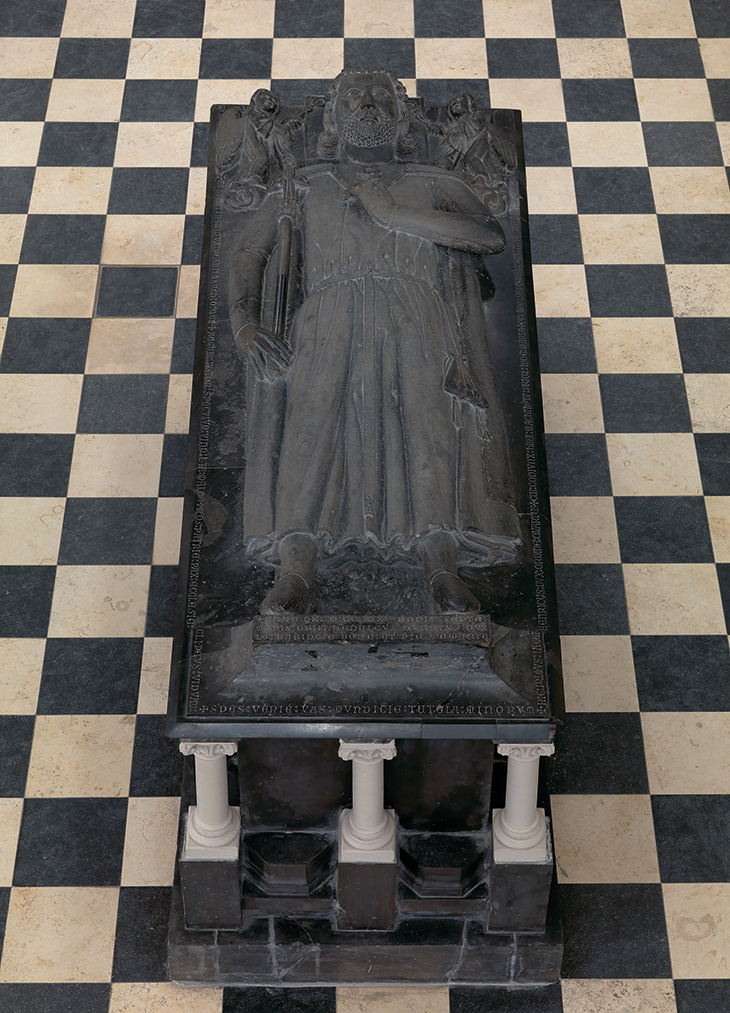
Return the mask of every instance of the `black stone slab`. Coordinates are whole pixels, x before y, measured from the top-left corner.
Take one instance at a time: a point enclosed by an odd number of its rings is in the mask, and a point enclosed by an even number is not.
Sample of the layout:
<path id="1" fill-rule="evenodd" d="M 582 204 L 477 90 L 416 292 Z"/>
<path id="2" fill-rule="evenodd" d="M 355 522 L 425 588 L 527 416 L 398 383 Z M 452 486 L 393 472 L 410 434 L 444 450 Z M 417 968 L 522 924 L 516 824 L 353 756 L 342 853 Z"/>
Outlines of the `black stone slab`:
<path id="1" fill-rule="evenodd" d="M 337 902 L 336 925 L 339 930 L 391 930 L 395 928 L 397 915 L 396 902 L 398 879 L 398 867 L 394 864 L 362 864 L 339 862 L 337 868 Z"/>

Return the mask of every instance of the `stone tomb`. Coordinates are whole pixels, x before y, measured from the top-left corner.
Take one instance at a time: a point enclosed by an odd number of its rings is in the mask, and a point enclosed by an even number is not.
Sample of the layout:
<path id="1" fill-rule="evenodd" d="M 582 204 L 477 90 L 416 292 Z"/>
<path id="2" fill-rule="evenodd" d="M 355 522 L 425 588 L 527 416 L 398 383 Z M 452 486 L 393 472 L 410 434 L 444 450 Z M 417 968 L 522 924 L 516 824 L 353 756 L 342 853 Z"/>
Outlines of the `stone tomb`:
<path id="1" fill-rule="evenodd" d="M 479 109 L 470 94 L 455 95 L 445 107 L 426 108 L 384 69 L 343 70 L 327 92 L 289 108 L 263 88 L 246 105 L 213 107 L 192 416 L 168 730 L 187 757 L 178 867 L 169 936 L 171 978 L 178 981 L 251 984 L 422 983 L 538 984 L 557 980 L 562 950 L 554 884 L 548 798 L 540 777 L 540 757 L 549 756 L 562 699 L 519 112 Z"/>

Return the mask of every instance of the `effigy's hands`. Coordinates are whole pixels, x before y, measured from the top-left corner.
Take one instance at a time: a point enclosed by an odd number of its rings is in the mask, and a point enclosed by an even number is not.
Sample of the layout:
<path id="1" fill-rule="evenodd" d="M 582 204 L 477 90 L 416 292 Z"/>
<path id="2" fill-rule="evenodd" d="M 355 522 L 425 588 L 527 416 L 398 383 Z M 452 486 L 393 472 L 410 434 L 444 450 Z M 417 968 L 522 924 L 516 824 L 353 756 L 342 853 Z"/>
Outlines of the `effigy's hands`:
<path id="1" fill-rule="evenodd" d="M 345 199 L 356 198 L 374 220 L 381 224 L 389 224 L 397 207 L 397 203 L 388 189 L 382 181 L 376 177 L 372 176 L 362 180 L 346 191 L 344 195 Z"/>
<path id="2" fill-rule="evenodd" d="M 249 324 L 243 326 L 238 332 L 235 339 L 238 349 L 245 357 L 255 371 L 257 378 L 270 381 L 275 379 L 289 368 L 292 356 L 290 349 L 275 335 L 255 324 Z"/>

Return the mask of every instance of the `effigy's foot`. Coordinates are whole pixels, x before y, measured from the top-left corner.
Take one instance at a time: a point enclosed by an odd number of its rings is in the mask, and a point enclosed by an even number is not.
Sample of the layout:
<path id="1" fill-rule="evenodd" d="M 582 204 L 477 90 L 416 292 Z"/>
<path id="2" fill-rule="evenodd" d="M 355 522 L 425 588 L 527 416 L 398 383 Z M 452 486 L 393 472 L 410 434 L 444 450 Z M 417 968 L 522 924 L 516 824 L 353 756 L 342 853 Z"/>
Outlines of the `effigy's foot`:
<path id="1" fill-rule="evenodd" d="M 303 613 L 308 603 L 310 595 L 309 586 L 303 577 L 296 573 L 288 573 L 279 579 L 264 600 L 260 608 L 260 614 Z"/>
<path id="2" fill-rule="evenodd" d="M 430 590 L 434 602 L 441 612 L 450 613 L 479 612 L 481 608 L 479 601 L 469 590 L 465 583 L 454 573 L 446 571 L 441 571 L 433 575 L 430 581 Z"/>

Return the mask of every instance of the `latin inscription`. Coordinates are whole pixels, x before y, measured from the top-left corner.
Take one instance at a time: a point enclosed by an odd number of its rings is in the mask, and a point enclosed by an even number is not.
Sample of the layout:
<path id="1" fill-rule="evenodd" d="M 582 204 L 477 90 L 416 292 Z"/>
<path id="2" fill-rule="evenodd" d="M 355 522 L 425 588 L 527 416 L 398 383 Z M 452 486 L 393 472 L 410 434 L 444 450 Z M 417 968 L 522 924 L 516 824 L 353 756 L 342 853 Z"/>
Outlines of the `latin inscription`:
<path id="1" fill-rule="evenodd" d="M 396 616 L 360 615 L 339 616 L 325 615 L 285 616 L 258 616 L 253 623 L 253 644 L 294 643 L 336 643 L 347 642 L 370 643 L 452 643 L 487 644 L 490 636 L 489 615 Z"/>

